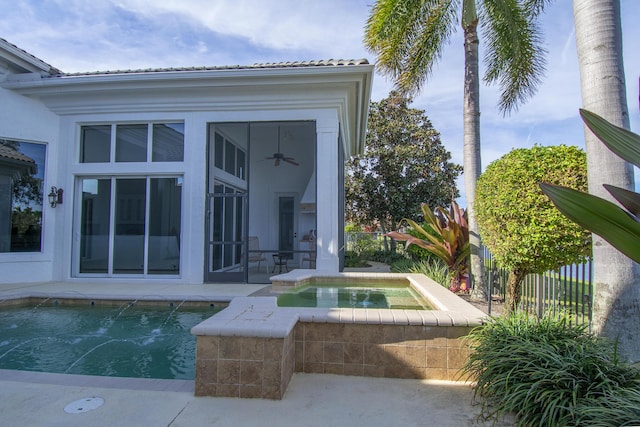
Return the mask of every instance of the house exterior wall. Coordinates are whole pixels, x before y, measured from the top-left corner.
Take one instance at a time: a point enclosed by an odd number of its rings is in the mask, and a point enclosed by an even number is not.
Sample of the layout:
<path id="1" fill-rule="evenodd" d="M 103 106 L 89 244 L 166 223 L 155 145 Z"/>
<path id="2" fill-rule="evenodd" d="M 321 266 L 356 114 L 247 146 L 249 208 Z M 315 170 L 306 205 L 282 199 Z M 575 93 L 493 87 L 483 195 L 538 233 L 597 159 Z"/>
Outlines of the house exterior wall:
<path id="1" fill-rule="evenodd" d="M 59 117 L 46 108 L 40 101 L 24 97 L 9 90 L 0 88 L 0 138 L 20 141 L 42 143 L 47 144 L 44 189 L 48 189 L 52 185 L 58 185 L 55 180 L 58 166 Z M 48 281 L 60 276 L 59 259 L 60 252 L 59 239 L 62 231 L 57 228 L 60 211 L 51 208 L 45 202 L 43 209 L 42 252 L 12 253 L 0 253 L 0 283 L 15 283 Z"/>
<path id="2" fill-rule="evenodd" d="M 317 219 L 317 269 L 336 272 L 339 268 L 341 222 L 339 218 L 342 154 L 360 143 L 353 141 L 358 123 L 352 102 L 368 106 L 369 89 L 361 84 L 344 83 L 344 75 L 323 77 L 315 85 L 314 71 L 303 70 L 299 81 L 286 74 L 300 71 L 268 70 L 263 77 L 252 70 L 240 70 L 232 80 L 229 76 L 235 72 L 227 71 L 220 73 L 142 73 L 138 75 L 111 75 L 58 77 L 6 79 L 0 74 L 0 138 L 47 143 L 47 156 L 44 182 L 45 196 L 52 185 L 64 189 L 64 203 L 53 209 L 45 202 L 43 208 L 43 249 L 41 253 L 0 253 L 0 283 L 87 280 L 75 274 L 75 252 L 80 235 L 78 227 L 82 190 L 78 188 L 78 177 L 114 175 L 133 176 L 182 176 L 181 264 L 179 277 L 154 276 L 146 278 L 126 277 L 126 281 L 167 281 L 189 284 L 204 283 L 205 239 L 204 225 L 207 184 L 207 144 L 209 123 L 297 121 L 312 121 L 316 125 Z M 142 171 L 139 163 L 110 163 L 106 165 L 79 162 L 80 127 L 88 124 L 143 123 L 157 121 L 184 122 L 184 162 L 146 162 Z M 275 212 L 265 207 L 253 207 L 266 213 L 265 221 L 273 223 Z M 365 67 L 362 75 L 369 84 L 373 67 Z M 93 282 L 120 280 L 116 278 L 92 278 Z M 345 143 L 339 139 L 340 132 L 351 136 Z"/>

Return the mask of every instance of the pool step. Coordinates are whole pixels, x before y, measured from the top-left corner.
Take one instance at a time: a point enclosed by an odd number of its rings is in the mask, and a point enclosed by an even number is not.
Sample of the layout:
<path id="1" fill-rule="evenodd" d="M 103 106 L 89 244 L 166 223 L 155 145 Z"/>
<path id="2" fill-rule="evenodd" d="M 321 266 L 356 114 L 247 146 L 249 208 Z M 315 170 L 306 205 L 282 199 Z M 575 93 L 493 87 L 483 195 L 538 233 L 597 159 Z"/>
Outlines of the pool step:
<path id="1" fill-rule="evenodd" d="M 390 309 L 416 309 L 417 303 L 415 299 L 411 297 L 391 296 L 386 296 L 387 303 Z"/>

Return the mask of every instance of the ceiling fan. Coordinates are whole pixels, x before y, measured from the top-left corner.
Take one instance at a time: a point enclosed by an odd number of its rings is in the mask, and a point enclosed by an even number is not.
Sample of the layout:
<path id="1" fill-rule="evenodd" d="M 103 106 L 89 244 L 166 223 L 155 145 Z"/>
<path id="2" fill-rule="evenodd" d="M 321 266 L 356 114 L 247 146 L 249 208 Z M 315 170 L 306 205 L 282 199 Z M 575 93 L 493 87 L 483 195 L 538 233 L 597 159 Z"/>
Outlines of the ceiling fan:
<path id="1" fill-rule="evenodd" d="M 281 161 L 283 161 L 299 167 L 299 163 L 296 162 L 294 158 L 290 157 L 286 157 L 280 150 L 280 126 L 278 126 L 278 135 L 277 152 L 272 155 L 274 156 L 270 157 L 266 157 L 267 160 L 275 160 L 274 165 L 275 167 L 279 166 Z"/>

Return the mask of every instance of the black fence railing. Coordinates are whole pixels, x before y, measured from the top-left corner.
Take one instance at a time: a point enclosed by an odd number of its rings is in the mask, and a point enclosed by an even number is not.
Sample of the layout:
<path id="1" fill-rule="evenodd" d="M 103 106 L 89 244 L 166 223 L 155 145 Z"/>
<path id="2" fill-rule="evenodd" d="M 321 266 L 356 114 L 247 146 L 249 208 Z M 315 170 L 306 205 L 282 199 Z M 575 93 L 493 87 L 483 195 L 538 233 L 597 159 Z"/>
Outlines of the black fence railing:
<path id="1" fill-rule="evenodd" d="M 555 271 L 549 271 L 542 274 L 532 274 L 525 277 L 522 284 L 521 304 L 520 308 L 538 316 L 548 312 L 555 314 L 561 312 L 570 312 L 578 323 L 590 323 L 592 310 L 592 272 L 590 263 L 575 265 L 565 266 Z M 491 315 L 491 302 L 497 300 L 504 300 L 509 272 L 497 266 L 489 251 L 485 247 L 484 251 L 485 269 L 485 279 L 488 287 L 489 309 Z"/>

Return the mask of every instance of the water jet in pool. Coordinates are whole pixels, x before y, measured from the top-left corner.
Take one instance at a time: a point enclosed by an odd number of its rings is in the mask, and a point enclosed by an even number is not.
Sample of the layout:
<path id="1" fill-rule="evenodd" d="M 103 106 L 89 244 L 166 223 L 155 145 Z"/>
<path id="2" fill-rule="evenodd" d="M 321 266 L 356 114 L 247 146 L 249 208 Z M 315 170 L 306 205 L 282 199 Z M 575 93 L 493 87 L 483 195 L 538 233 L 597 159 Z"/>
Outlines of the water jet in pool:
<path id="1" fill-rule="evenodd" d="M 170 379 L 193 379 L 195 371 L 195 338 L 189 333 L 190 328 L 219 311 L 208 304 L 202 308 L 184 307 L 185 300 L 169 307 L 165 302 L 155 307 L 141 306 L 131 301 L 112 306 L 99 304 L 73 305 L 63 303 L 53 304 L 48 298 L 35 305 L 11 305 L 0 309 L 0 369 L 10 369 L 43 372 L 123 377 Z"/>

